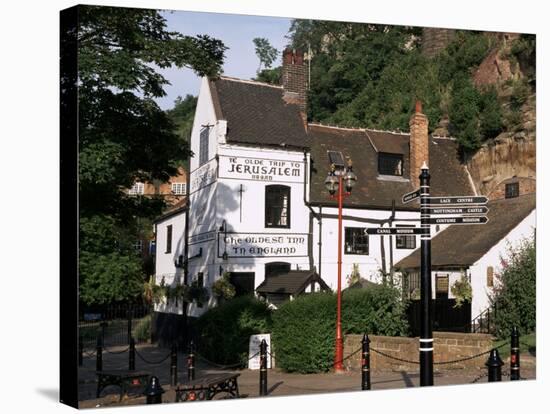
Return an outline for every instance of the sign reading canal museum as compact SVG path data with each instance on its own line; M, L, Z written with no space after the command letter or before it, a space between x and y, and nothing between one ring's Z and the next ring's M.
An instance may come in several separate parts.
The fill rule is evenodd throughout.
M233 233L221 234L218 234L218 256L222 257L225 251L229 257L307 257L308 234L284 233Z
M411 235L422 234L426 233L426 230L422 228L393 228L367 228L366 230L367 234L372 235Z
M219 177L223 178L247 180L276 182L297 183L303 182L303 162L295 161L288 161L262 158L242 157L224 156L220 155L219 160Z

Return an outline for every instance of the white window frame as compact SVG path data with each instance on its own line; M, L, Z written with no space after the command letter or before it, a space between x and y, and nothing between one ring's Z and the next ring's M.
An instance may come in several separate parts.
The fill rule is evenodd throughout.
M171 190L174 195L186 195L186 183L184 182L182 183L172 183L171 186Z
M131 195L143 195L144 193L144 183L142 182L135 182L133 186L129 189L128 194Z

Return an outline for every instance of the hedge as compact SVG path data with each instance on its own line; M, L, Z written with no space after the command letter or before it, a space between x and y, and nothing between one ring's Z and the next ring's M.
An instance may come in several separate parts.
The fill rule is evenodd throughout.
M273 325L272 334L277 366L289 372L312 373L329 371L333 364L335 337L336 295L332 293L316 293L302 296L281 306L273 315ZM366 332L374 335L403 336L408 333L405 303L401 301L399 291L394 288L383 286L375 286L365 289L355 289L344 292L342 299L342 334L362 334Z
M193 329L196 333L195 338L198 353L209 360L219 364L226 364L231 365L241 362L245 367L248 356L249 339L250 335L270 332L271 326L271 311L266 304L251 296L242 296L223 303L209 310L195 321Z

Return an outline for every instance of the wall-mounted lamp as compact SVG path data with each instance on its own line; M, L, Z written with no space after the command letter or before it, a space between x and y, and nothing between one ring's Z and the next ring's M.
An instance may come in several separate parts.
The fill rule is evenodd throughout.
M224 233L224 251L222 255L222 260L226 261L228 260L228 256L226 243L227 235L227 225L225 219L224 219L221 226L220 227L219 231L223 231Z

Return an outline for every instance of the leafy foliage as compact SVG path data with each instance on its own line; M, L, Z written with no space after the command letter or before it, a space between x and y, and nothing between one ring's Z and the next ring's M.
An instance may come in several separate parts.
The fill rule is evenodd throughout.
M266 38L254 38L253 42L255 46L255 52L260 61L257 72L259 72L263 64L264 69L269 69L277 58L278 52L276 48L272 46Z
M80 246L80 297L88 303L101 303L132 298L141 290L144 276L139 259L131 248L131 242L139 238L148 219L159 214L164 206L163 199L136 197L129 197L123 189L131 187L135 180L151 182L155 180L166 181L189 154L188 146L174 131L174 124L152 99L165 95L163 88L168 82L153 67L166 68L172 66L193 68L198 75L214 75L220 71L224 56L225 47L221 41L202 35L193 37L167 31L165 19L155 10L120 8L97 6L79 6L78 46L79 148Z
M455 298L455 303L454 308L460 308L464 302L471 302L472 298L472 289L471 285L466 277L467 276L462 272L461 278L456 281L451 287L451 292Z
M215 296L221 299L227 300L233 298L236 293L235 286L231 283L230 278L230 274L226 271L222 276L222 277L215 281L212 285L212 291Z
M282 67L277 67L272 69L264 69L258 72L256 77L254 80L271 84L278 85L280 84Z
M302 296L284 304L273 314L273 339L277 357L277 364L286 371L303 373L324 372L332 369L335 338L336 295L329 293L316 293ZM408 328L405 305L400 299L400 295L397 289L382 285L366 289L355 289L344 292L342 302L342 334L361 334L366 333L384 335L406 335Z
M497 335L501 338L508 337L513 326L517 326L523 335L534 332L536 327L536 255L535 240L534 236L525 240L515 248L510 247L507 256L501 259L503 270L496 275L494 292L490 297L492 304L496 306L495 320L497 329Z
M196 343L198 352L206 358L220 364L234 364L240 362L245 366L247 360L249 340L250 335L269 332L271 328L271 312L265 303L251 296L241 296L210 309L196 321L194 329L197 333Z
M443 117L450 117L450 131L458 140L464 151L475 151L485 139L497 136L504 127L501 111L501 103L497 101L496 90L478 91L470 81L471 73L482 61L494 45L490 37L478 32L458 31L453 42L435 58L427 58L421 54L421 32L419 28L366 24L304 20L294 20L290 29L292 47L312 50L311 71L311 83L308 104L308 116L310 120L347 126L408 131L408 122L416 100L421 99L432 132Z

